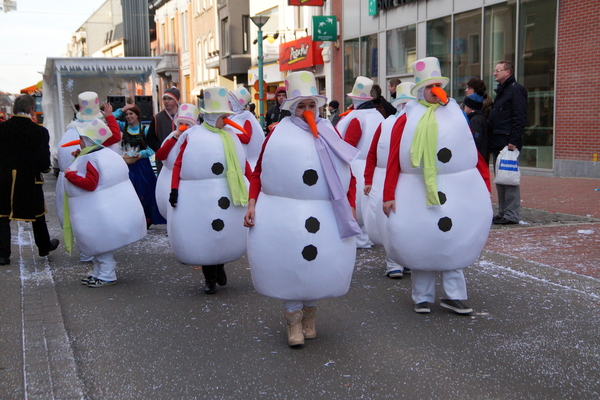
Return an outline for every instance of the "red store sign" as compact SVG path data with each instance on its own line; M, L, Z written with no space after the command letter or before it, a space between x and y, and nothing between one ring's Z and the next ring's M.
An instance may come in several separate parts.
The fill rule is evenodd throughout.
M322 56L322 51L319 45L323 42L316 42L312 41L312 36L308 36L306 37L289 42L280 44L279 51L279 59L280 71L298 70L324 63Z
M289 0L287 5L294 6L322 6L324 5L324 1L322 0Z

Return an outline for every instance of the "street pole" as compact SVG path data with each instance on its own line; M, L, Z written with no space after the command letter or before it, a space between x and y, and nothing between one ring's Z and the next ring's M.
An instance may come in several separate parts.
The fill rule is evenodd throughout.
M262 27L266 24L270 17L266 16L255 16L250 18L254 24L258 27L257 39L258 49L258 58L257 62L258 72L259 110L259 119L261 127L265 130L264 109L264 94L263 65L263 46Z

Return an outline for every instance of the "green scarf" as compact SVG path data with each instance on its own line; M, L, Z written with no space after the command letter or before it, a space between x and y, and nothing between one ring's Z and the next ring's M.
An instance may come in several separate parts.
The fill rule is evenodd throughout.
M70 212L68 202L68 196L65 190L64 196L63 209L63 235L65 248L69 254L72 254L73 244L74 239L70 217ZM87 154L98 147L100 147L96 145L92 145L84 148L77 157Z
M426 206L439 206L440 202L437 187L436 151L438 136L438 124L434 114L435 111L441 104L432 104L422 100L417 101L428 109L421 118L417 125L410 150L410 156L411 166L415 168L419 167L423 161L423 172L426 189Z
M229 133L221 129L212 126L204 122L203 126L210 131L219 134L222 141L227 165L226 176L229 188L231 192L232 198L234 205L240 205L244 206L248 204L248 190L244 180L244 176L239 161L233 138Z

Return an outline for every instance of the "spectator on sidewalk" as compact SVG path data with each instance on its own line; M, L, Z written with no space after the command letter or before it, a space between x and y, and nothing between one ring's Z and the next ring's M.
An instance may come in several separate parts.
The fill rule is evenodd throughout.
M36 99L30 95L25 94L17 97L13 106L13 116L7 121L0 124L0 265L10 265L11 247L11 236L10 221L15 220L32 222L34 238L40 256L44 257L57 248L60 240L50 238L45 218L46 210L43 189L44 180L42 173L51 172L51 167L48 130L32 121L35 114Z
M468 118L471 131L477 148L479 152L484 159L487 159L487 120L482 111L483 105L487 95L481 90L476 93L470 95L464 99L464 111Z
M467 82L467 86L465 90L465 95L467 97L480 91L483 91L485 95L482 108L482 112L487 119L493 103L491 97L487 93L487 88L484 81L477 77L473 77ZM463 102L463 109L464 107L464 100Z
M395 115L397 111L395 107L390 104L382 95L382 89L378 84L374 84L371 90L371 95L373 98L373 102L377 110L383 115L384 119L391 115Z
M275 125L281 121L285 117L290 116L290 112L287 110L281 110L281 106L287 97L287 92L285 87L278 87L276 90L276 104L271 107L267 112L265 119L266 121L267 133L271 131Z
M388 81L388 90L390 94L391 100L396 99L397 93L397 86L401 84L401 80L397 78L393 78Z
M339 102L336 100L331 100L328 106L328 110L330 114L329 116L329 120L332 124L335 127L339 121L341 117L340 118Z
M155 115L150 124L146 138L147 145L155 152L160 148L163 142L177 127L174 121L175 116L178 110L180 99L180 91L175 86L165 90L162 98L164 109ZM157 173L159 173L162 167L162 163L160 160L156 160Z
M488 118L488 150L493 158L494 168L499 153L505 146L510 151L521 150L523 143L523 137L525 126L527 122L527 110L528 106L527 93L524 87L517 83L514 74L514 67L512 62L504 60L498 62L493 73L494 78L498 85L495 90L496 96ZM520 186L502 185L497 183L498 201L498 214L493 217L493 223L502 225L513 224L518 224L520 220Z

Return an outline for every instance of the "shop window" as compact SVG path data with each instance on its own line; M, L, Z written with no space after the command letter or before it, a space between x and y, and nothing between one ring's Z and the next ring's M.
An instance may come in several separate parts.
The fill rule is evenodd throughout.
M411 26L394 29L386 32L386 40L387 44L386 55L387 64L386 73L388 76L392 76L412 74L411 66L416 60L416 25L409 25Z
M360 38L348 40L344 42L344 81L345 93L351 93L356 77L361 76L365 76L376 81L378 76L378 47L377 34L366 36ZM345 97L345 106L351 105L351 100Z
M505 3L493 6L486 7L484 13L484 59L483 78L489 91L493 96L493 90L497 85L493 77L492 73L498 61L503 60L508 60L515 63L515 56L516 8L515 3Z
M519 56L517 64L517 81L524 86L528 93L528 121L524 135L524 142L521 158L521 166L548 169L553 168L553 150L555 83L554 79L555 63L556 13L557 7L556 0L534 0L526 2L521 2L519 26Z
M440 63L442 76L451 78L451 48L452 38L451 36L452 32L451 27L452 21L450 16L433 20L427 22L427 57L437 57ZM450 88L445 89L449 90Z
M453 81L451 96L458 100L464 98L467 81L473 77L481 77L480 51L481 25L481 9L454 15L454 28Z

